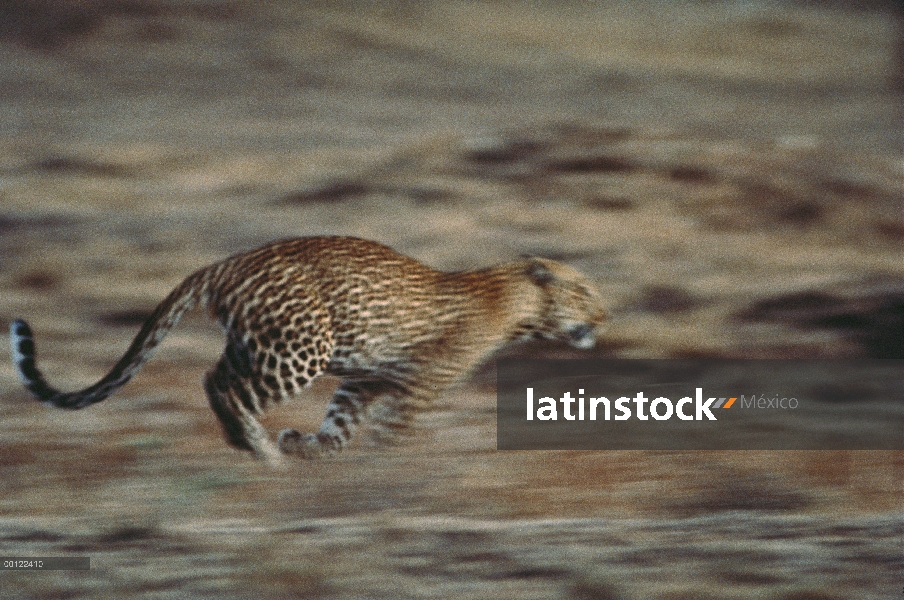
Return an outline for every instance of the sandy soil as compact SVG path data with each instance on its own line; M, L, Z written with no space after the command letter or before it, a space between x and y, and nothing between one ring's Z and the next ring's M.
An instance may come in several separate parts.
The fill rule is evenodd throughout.
M531 253L564 260L593 276L610 301L613 318L596 357L904 358L904 213L900 18L883 3L649 3L310 2L96 2L0 2L0 326L26 316L36 330L43 371L65 390L91 384L113 364L156 303L191 270L279 237L330 233L371 237L443 270L483 266ZM900 597L904 531L901 519L902 452L496 452L492 365L420 417L417 429L390 446L363 435L344 456L274 473L224 445L199 383L223 344L217 328L195 316L174 331L142 373L113 399L83 412L50 411L28 400L7 360L0 364L0 555L91 555L91 572L0 573L0 597L9 598L135 597L588 598L874 599ZM266 427L316 427L335 381L325 380L267 416ZM518 351L529 356L576 356L549 344Z

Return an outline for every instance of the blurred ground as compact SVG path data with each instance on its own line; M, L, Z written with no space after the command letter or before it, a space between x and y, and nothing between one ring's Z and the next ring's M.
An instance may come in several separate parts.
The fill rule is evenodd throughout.
M596 354L619 357L904 357L904 214L900 19L888 3L741 2L607 3L460 2L108 2L0 2L0 326L26 316L36 329L43 371L52 383L69 390L94 382L114 363L153 306L192 269L275 238L311 234L352 234L385 242L440 269L483 266L529 253L565 260L593 276L611 301L613 323ZM873 599L901 597L901 452L496 452L492 367L422 416L418 430L395 446L381 446L363 436L345 456L275 474L224 445L199 383L223 344L215 326L193 317L176 329L140 376L109 402L73 414L47 410L26 399L7 360L0 363L0 555L91 555L92 572L0 573L0 596L13 598L124 597L401 597ZM267 428L317 425L334 382L324 381L266 418ZM539 356L570 356L562 347L532 347Z

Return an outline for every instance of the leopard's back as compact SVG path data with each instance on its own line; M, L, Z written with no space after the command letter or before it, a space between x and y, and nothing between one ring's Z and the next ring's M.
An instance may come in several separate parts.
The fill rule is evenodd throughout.
M212 276L213 293L208 301L208 309L228 333L251 353L264 385L272 390L274 399L286 399L320 373L384 376L413 356L415 348L438 336L434 330L440 310L463 312L467 304L465 296L440 296L442 274L381 244L356 238L326 237L282 241L224 261Z

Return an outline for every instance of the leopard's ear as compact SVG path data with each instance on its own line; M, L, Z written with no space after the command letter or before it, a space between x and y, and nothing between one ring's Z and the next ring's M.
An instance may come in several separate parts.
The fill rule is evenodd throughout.
M527 260L527 265L526 272L529 278L536 284L542 286L547 284L553 281L555 277L553 273L543 259L541 259L534 257L529 257Z

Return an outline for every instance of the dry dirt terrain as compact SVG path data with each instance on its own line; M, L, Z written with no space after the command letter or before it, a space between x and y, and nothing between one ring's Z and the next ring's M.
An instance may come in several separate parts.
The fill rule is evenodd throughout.
M286 2L112 0L0 2L0 327L25 316L35 329L42 368L51 383L68 391L93 383L114 364L155 304L193 269L279 237L344 233L379 240L442 270L485 266L529 253L564 260L594 277L611 305L612 324L590 357L904 358L904 156L898 112L903 102L901 22L891 3L729 2ZM820 600L901 598L903 582L902 451L724 452L500 452L495 449L495 390L492 364L420 416L416 430L392 444L362 434L343 456L273 472L224 444L200 382L224 343L216 326L197 316L184 319L137 378L107 402L76 413L47 409L27 398L4 351L0 365L0 554L7 556L91 556L91 571L0 572L2 598L492 598ZM323 380L264 419L268 430L316 428L335 381ZM558 345L516 349L528 356L580 356Z

